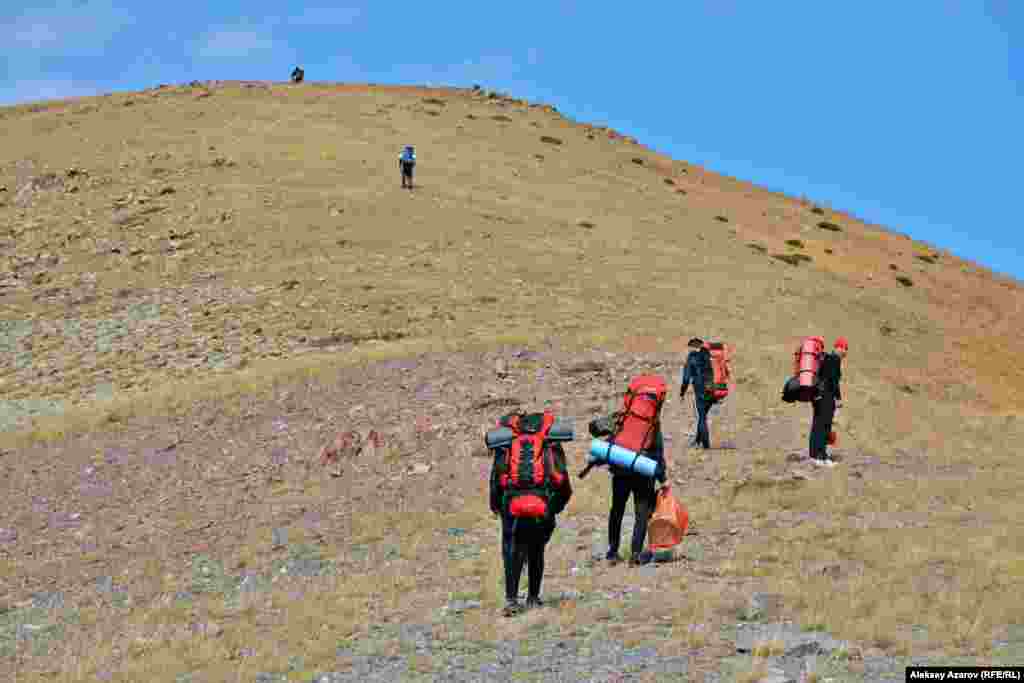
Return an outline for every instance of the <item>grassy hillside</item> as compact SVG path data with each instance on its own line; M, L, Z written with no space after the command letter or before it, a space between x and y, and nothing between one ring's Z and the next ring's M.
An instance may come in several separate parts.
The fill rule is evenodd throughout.
M749 680L776 660L736 661L730 629L755 593L775 596L770 616L820 628L849 642L843 673L908 655L1003 657L1024 617L1019 457L1024 386L1021 283L832 208L785 196L662 156L610 130L567 120L552 108L485 92L315 84L214 83L0 109L0 459L9 509L0 522L0 667L53 680L244 680L290 670L293 681L354 666L350 657L395 655L408 670L387 680L438 677L456 662L483 660L505 639L621 643L686 658L691 672L726 670ZM577 493L552 544L545 591L566 596L547 610L511 622L494 619L501 582L496 530L485 503L480 433L509 405L549 402L584 428L594 411L610 406L633 372L654 369L677 381L686 339L695 334L735 344L737 387L712 430L719 448L706 455L684 449L692 412L675 400L665 409L676 490L691 508L695 529L676 562L636 572L591 562L602 545L609 494L603 473L576 483ZM787 456L804 448L809 414L778 399L799 336L849 337L837 469L815 473ZM345 460L337 477L315 463L316 451L340 429L384 434L380 446ZM415 143L419 160L414 192L399 188L397 154ZM428 629L432 647L406 647L398 622ZM42 593L63 595L60 607L32 607ZM580 437L569 455L582 465L587 439Z

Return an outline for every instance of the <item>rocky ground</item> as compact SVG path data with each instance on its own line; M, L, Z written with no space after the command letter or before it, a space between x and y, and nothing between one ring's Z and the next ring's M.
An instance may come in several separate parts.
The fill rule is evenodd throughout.
M23 490L9 491L0 544L9 572L0 614L0 653L4 667L41 667L71 656L70 645L99 609L114 623L148 610L178 608L183 638L227 639L254 597L274 591L332 599L332 580L399 565L410 558L443 572L455 564L478 562L497 550L496 530L486 513L456 517L439 513L411 533L430 542L429 550L408 550L409 537L360 537L358 507L365 506L371 518L399 501L419 500L424 513L445 504L482 510L488 462L479 437L498 415L512 407L550 404L558 413L575 421L578 436L569 453L574 468L582 466L587 420L614 405L629 376L644 369L676 376L671 355L567 354L552 348L383 361L350 369L332 383L295 385L228 410L203 405L187 420L138 419L115 434L90 434L53 446L4 453L0 463L9 481L29 481ZM793 414L752 415L729 403L711 417L718 448L704 455L683 446L693 427L689 412L676 401L666 406L666 437L672 459L671 481L694 515L690 536L670 559L637 570L604 565L604 475L574 481L577 493L551 544L545 608L502 621L486 593L428 589L417 602L338 639L334 666L310 665L301 654L273 648L278 669L252 672L252 681L428 680L483 681L755 680L788 681L813 668L823 681L900 680L907 661L870 643L848 643L788 621L789 606L749 581L738 581L722 569L756 530L748 513L721 509L716 519L701 518L704 501L744 488L756 468L795 485L827 475L801 460L802 428ZM731 589L731 612L684 624L658 609L674 582L683 579ZM380 442L321 467L315 454L341 430L379 434ZM851 481L886 475L888 466L870 453L838 450ZM94 672L99 680L133 680L120 672L132 648L110 651ZM239 668L271 647L272 636L232 646ZM1000 661L1019 660L1024 632L1010 630L994 652ZM767 439L782 446L773 462L756 467L741 458ZM812 520L815 513L780 509L775 523L793 526ZM202 666L175 674L175 681L217 681ZM723 462L733 457L740 469L723 482ZM501 622L494 633L481 634L480 623ZM595 609L596 619L568 615Z

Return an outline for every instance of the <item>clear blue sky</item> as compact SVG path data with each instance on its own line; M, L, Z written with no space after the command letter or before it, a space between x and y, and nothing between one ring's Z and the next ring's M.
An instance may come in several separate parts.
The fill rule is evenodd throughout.
M360 2L340 7L281 1L119 3L112 0L5 0L0 6L0 103L142 88L197 79L285 80L294 64L303 64L309 80L480 85L552 104L576 120L609 125L664 153L794 195L804 195L1024 279L1021 197L1024 142L1024 0L926 0L849 2L734 0L616 3L584 2Z

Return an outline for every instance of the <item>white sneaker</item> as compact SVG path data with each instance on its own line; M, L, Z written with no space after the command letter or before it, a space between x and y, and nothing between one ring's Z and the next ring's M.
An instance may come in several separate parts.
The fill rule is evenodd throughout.
M826 467L834 467L837 463L830 456L826 456L823 458L812 458L810 459L813 464L817 466Z

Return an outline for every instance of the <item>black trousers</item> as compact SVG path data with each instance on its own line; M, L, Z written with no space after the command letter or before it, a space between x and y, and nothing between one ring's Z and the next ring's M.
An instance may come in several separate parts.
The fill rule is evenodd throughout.
M827 393L822 395L820 399L812 403L813 409L813 415L809 443L809 455L813 458L820 458L825 456L827 452L827 439L832 428L836 405L835 398Z
M703 397L695 393L694 398L697 421L697 432L695 442L706 449L710 448L710 443L709 432L707 424L707 416L712 403Z
M618 553L620 542L622 522L629 496L633 496L635 519L631 547L631 552L634 557L643 551L646 538L649 519L653 513L656 500L655 484L653 479L633 474L612 474L612 504L610 512L608 529L609 543L609 553L614 554Z
M407 182L411 185L413 178L414 164L406 162L401 162L401 171L402 181L403 187Z
M502 550L505 574L506 600L511 602L518 599L519 586L524 564L528 569L528 597L539 598L543 578L545 549L556 527L554 520L515 519L506 512L502 517Z

